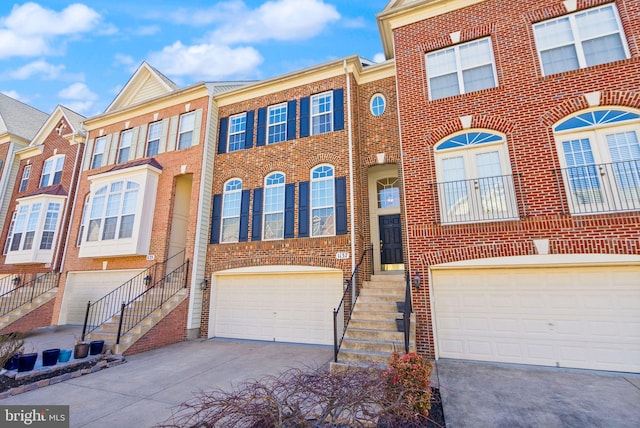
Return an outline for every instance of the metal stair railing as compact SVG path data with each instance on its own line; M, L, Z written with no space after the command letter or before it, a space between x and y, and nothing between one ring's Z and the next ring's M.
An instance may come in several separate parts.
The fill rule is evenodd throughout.
M405 354L408 354L410 349L411 316L412 311L413 311L412 307L411 290L412 279L406 271L405 277L406 281L405 292L405 299L403 309L403 324L404 342Z
M364 251L350 278L346 282L346 287L341 300L337 308L333 312L334 338L334 362L338 362L338 355L347 327L352 315L353 309L360 291L360 287L353 281L356 280L362 264L368 254L370 258L368 268L372 269L372 262L373 244L370 244ZM351 300L352 290L355 286L355 295ZM347 304L349 307L347 313ZM370 277L370 269L368 272Z
M48 273L37 274L33 280L24 283L24 276L16 275L10 277L11 284L14 288L0 295L0 316L3 316L31 302L38 297L58 286L60 276L60 272L46 272ZM7 285L3 283L3 288Z
M162 262L157 262L104 296L94 302L88 301L81 338L84 342L85 336L98 329L101 325L110 320L120 312L122 303L129 301L155 282L155 278L164 277L167 264L182 257L182 263L184 263L185 250L182 251Z
M119 344L122 337L158 309L162 307L167 301L177 294L180 290L188 288L189 262L188 258L183 264L156 282L150 287L129 301L122 303L121 307L116 344Z

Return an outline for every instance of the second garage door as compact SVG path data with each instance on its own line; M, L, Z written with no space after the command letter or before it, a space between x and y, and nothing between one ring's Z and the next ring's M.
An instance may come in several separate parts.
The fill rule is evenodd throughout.
M604 267L579 267L436 270L432 272L438 352L439 357L592 369L640 372L640 266Z
M216 276L212 310L213 325L210 324L209 335L213 337L235 338L271 341L329 345L333 343L333 324L332 311L339 303L343 292L341 271L329 272L285 273L221 275Z

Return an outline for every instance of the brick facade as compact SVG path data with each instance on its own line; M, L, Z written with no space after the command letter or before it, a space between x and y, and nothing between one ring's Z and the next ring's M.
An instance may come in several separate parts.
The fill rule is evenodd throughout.
M563 118L591 107L586 94L598 92L600 107L638 108L640 77L638 70L640 54L637 38L640 33L639 2L623 0L615 2L632 56L627 59L543 77L536 50L532 26L538 21L567 14L561 1L511 2L488 0L398 28L393 31L399 92L398 97L403 143L408 232L412 271L420 271L425 286L413 291L418 323L418 350L434 356L431 306L428 283L428 267L437 264L470 259L536 254L532 239L549 239L551 254L640 254L640 217L637 212L576 216L569 215L565 194L559 192L555 171L561 166L551 126ZM501 132L505 137L512 173L523 181L522 190L517 193L520 220L486 223L441 225L439 216L438 196L433 185L437 182L434 146L446 136L464 129L461 117L471 116L470 128ZM425 53L453 45L450 33L460 33L460 43L490 35L497 73L498 87L430 101L426 86ZM578 0L578 10L611 2Z
M50 326L52 323L52 317L55 301L52 300L25 315L21 318L3 328L0 332L0 334L5 334L13 332L17 332L26 333L37 328Z

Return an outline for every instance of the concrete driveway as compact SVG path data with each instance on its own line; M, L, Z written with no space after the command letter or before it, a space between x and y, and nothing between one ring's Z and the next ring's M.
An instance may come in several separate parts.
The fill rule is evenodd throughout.
M443 359L437 362L433 383L439 382L447 428L472 427L502 427L506 428L529 427L542 427L546 428L567 427L585 428L591 427L615 428L640 426L640 374L620 373L501 364L467 362Z
M145 428L154 426L170 417L175 406L192 398L194 392L219 387L228 388L245 380L279 373L291 367L316 367L326 365L333 357L333 347L223 340L192 340L127 357L127 363L91 374L1 400L0 405L70 405L71 427ZM440 388L447 427L503 427L507 428L524 427L602 427L611 428L640 426L640 375L500 364L479 363L450 360L438 360L432 382ZM27 347L38 351L49 347L70 345L79 332L69 328L56 327L35 331L27 338Z

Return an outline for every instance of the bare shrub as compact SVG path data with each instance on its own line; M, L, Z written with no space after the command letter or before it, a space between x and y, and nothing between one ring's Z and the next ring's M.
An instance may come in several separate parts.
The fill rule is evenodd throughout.
M24 342L22 333L17 332L0 335L0 368L2 368L11 357L22 350L24 346Z

